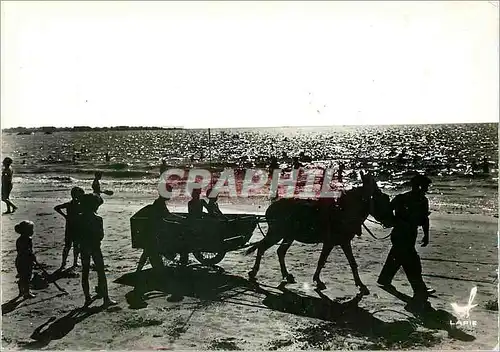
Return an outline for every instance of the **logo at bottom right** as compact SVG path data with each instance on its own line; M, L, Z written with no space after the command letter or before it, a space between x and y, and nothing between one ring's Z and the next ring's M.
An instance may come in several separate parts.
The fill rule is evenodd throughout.
M468 303L465 305L460 305L457 303L451 303L455 315L458 319L456 322L450 321L450 325L465 326L475 327L478 321L470 319L470 312L473 308L477 306L477 304L472 304L477 293L477 287L473 287L470 293Z

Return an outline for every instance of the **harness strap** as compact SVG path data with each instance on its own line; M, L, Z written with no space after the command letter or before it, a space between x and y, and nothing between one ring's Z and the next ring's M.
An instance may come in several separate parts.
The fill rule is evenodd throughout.
M260 222L257 222L257 225L261 233L264 237L266 236L263 231L260 225Z
M384 240L390 237L391 234L388 235L384 237L379 238L374 235L364 223L362 224L365 229L369 234L372 237L377 240Z
M382 223L378 222L378 221L367 218L366 220L367 220L378 225L385 227Z
M372 237L377 240L384 240L390 237L391 234L386 235L388 236L382 237L380 238L375 236L367 226L363 223L362 225L369 234ZM257 226L262 235L265 237L266 235L263 231L260 225L260 222L262 221L258 221L257 224ZM376 221L370 219L366 219L369 221L383 226L382 224ZM259 215L257 220L261 220ZM265 219L265 215L261 218Z

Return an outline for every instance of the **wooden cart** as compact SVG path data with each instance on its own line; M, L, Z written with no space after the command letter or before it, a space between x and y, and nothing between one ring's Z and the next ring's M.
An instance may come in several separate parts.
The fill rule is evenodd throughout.
M172 216L164 219L153 219L151 205L147 205L132 216L130 220L131 225L132 247L146 249L152 265L166 265L168 261L172 261L180 253L192 253L199 262L206 265L214 265L222 261L227 252L240 249L246 247L259 221L259 216L247 214L225 214L224 218L206 215L199 219L190 219L187 213L176 213ZM152 259L162 259L160 261Z

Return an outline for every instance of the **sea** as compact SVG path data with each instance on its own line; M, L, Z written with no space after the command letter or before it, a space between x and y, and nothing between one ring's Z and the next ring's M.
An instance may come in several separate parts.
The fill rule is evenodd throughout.
M63 185L68 186L89 182L96 170L104 172L103 182L114 189L136 191L144 187L150 188L158 182L160 161L164 159L169 167L189 169L193 167L208 168L219 170L228 167L236 169L268 168L270 156L276 156L280 167L285 170L290 169L292 157L298 157L305 168L337 168L342 162L345 166L346 179L355 179L358 170L371 171L375 175L381 187L389 192L397 192L408 186L408 178L417 171L430 176L438 187L434 192L452 195L446 201L460 207L468 207L472 202L478 206L478 211L498 213L498 123L468 124L301 127L222 129L194 129L127 131L54 132L50 134L39 132L28 135L2 132L2 145L3 157L9 156L14 160L13 167L15 174L14 182L19 183ZM472 187L475 199L468 199L457 189L466 189L470 195ZM477 171L472 172L473 161L478 165Z

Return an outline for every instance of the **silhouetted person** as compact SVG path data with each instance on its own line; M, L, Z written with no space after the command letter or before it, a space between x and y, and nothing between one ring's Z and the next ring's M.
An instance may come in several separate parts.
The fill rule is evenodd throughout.
M166 160L164 159L163 158L162 163L160 166L160 176L166 171L168 167L166 163Z
M92 185L93 193L99 195L101 194L100 180L102 179L102 172L100 171L96 171L94 177L94 179Z
M487 157L484 157L483 160L482 165L483 173L485 174L489 174L489 163Z
M110 156L109 152L106 152L105 155L105 161L108 162L110 161Z
M102 190L101 188L100 181L102 178L103 173L100 171L96 171L92 185L93 193L98 196L101 197L101 194L105 194L109 196L113 195L114 193L113 191L109 190Z
M302 162L311 162L312 160L311 156L305 155L305 152L303 151L302 150L299 154L299 160Z
M198 219L203 217L203 208L207 208L207 203L204 199L200 199L201 189L199 188L195 188L194 190L193 188L191 195L192 199L188 202L188 208L189 218L194 219Z
M30 282L32 275L34 265L36 261L36 258L33 252L32 237L34 233L34 223L30 221L25 220L15 226L15 232L20 235L16 242L17 257L16 258L15 263L18 274L19 280L18 279L19 296L21 296L25 299L33 298L36 296L30 292Z
M84 194L84 190L79 187L73 187L71 190L71 194L72 200L68 202L55 206L54 210L60 214L66 219L65 236L65 245L63 250L61 268L62 269L66 266L67 258L72 245L73 247L73 255L74 259L73 263L73 267L78 266L79 244L79 239L78 241L81 223L80 219L81 217L81 210L80 199ZM62 211L66 209L66 214Z
M343 181L343 174L345 169L345 165L344 163L340 163L339 166L337 173L337 179L339 183L342 183Z
M274 155L269 158L269 167L271 170L279 168L278 160L277 159Z
M170 198L159 195L159 197L155 200L151 206L148 220L147 231L144 232L144 248L139 261L136 271L137 274L141 271L149 258L151 264L153 268L154 275L160 280L163 266L163 261L161 260L159 248L161 242L158 237L168 225L164 222L169 220L180 221L185 221L184 217L171 213L168 208L166 202ZM143 295L147 287L148 283L141 280L141 276L138 276L132 292L132 297L128 297L135 302L132 304L143 306L147 305L143 300ZM188 255L186 252L183 256L181 253L181 260L187 263L188 259ZM178 238L171 238L169 242L177 242ZM167 235L175 236L179 236L179 233L170 233ZM167 184L167 191L171 192L172 188ZM172 259L175 258L175 252L172 252ZM168 230L173 229L173 227L167 227Z
M292 168L294 169L298 169L304 166L303 165L301 162L300 162L298 157L293 157L292 160Z
M281 159L285 161L288 160L288 155L284 150L282 153Z
M159 197L153 202L149 219L149 228L146 234L145 243L146 243L140 258L136 272L141 271L146 263L148 258L158 255L157 251L159 244L157 236L158 230L161 230L164 226L164 220L170 218L176 218L169 210L165 202L170 199L159 194ZM166 189L171 192L171 187Z
M270 156L269 161L268 171L269 173L268 177L272 177L274 170L279 169L279 166L277 158L274 156Z
M395 217L394 227L391 233L391 237L392 247L378 279L377 283L388 288L392 288L392 280L398 270L402 266L414 292L413 303L418 305L427 303L428 295L436 291L426 287L422 277L422 269L420 259L415 248L419 225L423 228L424 236L422 242L422 247L428 246L429 238L429 205L426 196L431 180L423 175L418 175L413 177L411 181L412 187L411 191L398 195L392 200L391 204Z
M89 283L90 261L92 257L98 276L98 284L96 290L99 297L103 298L103 303L104 307L116 304L116 302L112 301L109 296L104 263L101 248L101 242L104 237L103 219L96 214L98 208L102 203L102 199L95 194L87 194L81 197L82 219L80 242L81 257L82 265L82 286L85 297L85 306L90 305L91 301Z
M473 160L471 164L471 170L474 175L479 169L479 166L476 161L477 160Z
M15 212L17 208L10 200L10 194L12 190L13 186L13 171L11 165L13 161L10 157L6 157L3 161L2 180L2 188L1 190L2 200L7 206L7 210L4 214L9 214Z
M213 189L211 187L208 191L207 189L206 196L207 196L209 200L207 205L206 206L207 211L210 216L219 217L223 217L225 218L224 214L222 213L219 207L217 202L218 200L218 194L214 196L215 195L210 196L212 193Z
M408 149L404 148L403 149L401 152L397 157L397 162L399 163L403 163L406 161L404 160L407 154L407 150Z
M195 231L199 231L199 226L203 226L203 224L196 221L203 218L203 208L206 208L208 210L206 201L200 198L201 190L200 188L196 188L192 190L191 196L192 198L188 203L188 222L189 222L188 226ZM188 253L181 253L181 264L188 264Z

